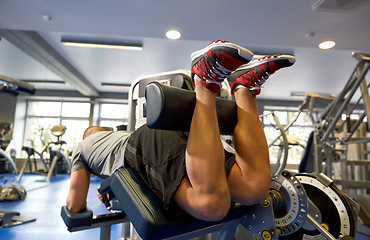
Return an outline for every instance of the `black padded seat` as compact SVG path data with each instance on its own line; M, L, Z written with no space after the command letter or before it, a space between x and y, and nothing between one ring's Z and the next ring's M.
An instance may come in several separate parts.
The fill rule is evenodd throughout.
M189 215L182 217L174 215L165 210L163 203L147 185L138 172L131 168L121 168L116 170L111 181L111 189L120 203L121 203L122 209L127 215L138 233L143 239L164 239L184 234L231 221L243 217L248 210L248 206L238 205L230 209L230 210L226 217L220 221L216 222L203 221L195 218Z

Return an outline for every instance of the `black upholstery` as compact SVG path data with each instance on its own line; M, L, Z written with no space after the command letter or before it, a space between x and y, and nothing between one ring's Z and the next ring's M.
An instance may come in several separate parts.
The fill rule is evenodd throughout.
M313 154L314 148L313 149L314 136L314 132L312 131L309 136L306 147L305 148L302 155L298 170L299 170L299 173L313 173L314 169L314 158Z
M68 210L67 206L63 206L61 210L61 216L65 223L65 224L68 228L69 229L73 227L87 226L91 226L93 222L93 211L89 208L87 207L82 211L78 213L75 213Z
M152 82L147 85L145 94L147 107L146 108L147 126L150 128L166 130L171 130L187 132L190 130L191 121L195 105L195 92L161 84L157 82ZM237 122L236 107L235 102L221 98L216 98L216 107L220 130L221 134L232 134Z
M236 219L244 216L248 208L247 206L238 205L238 206L231 209L228 214L223 220L216 222L209 222L196 219L190 216L178 216L171 214L164 209L163 203L147 185L138 172L131 168L122 168L115 171L111 184L111 189L121 204L124 211L134 226L139 235L145 240L148 239L162 239L187 233Z

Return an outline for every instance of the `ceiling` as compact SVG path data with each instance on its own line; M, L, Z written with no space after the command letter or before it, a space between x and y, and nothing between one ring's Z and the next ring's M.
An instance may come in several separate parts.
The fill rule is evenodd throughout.
M294 54L297 60L293 67L279 71L267 81L259 98L289 100L292 92L339 93L349 78L357 63L356 59L352 57L352 52L370 53L370 3L366 0L357 8L348 12L317 11L312 8L318 0L283 0L275 1L259 0L189 0L185 1L173 0L34 0L0 0L0 75L23 80L64 81L66 84L35 84L36 89L77 90L86 96L96 96L103 92L129 92L126 88L101 86L102 82L109 83L130 84L140 76L182 69L190 69L190 53L204 47L211 41L217 39L227 40L243 46L256 53L264 54L283 53ZM143 43L143 51L82 48L65 46L61 44L61 38L66 38ZM332 50L318 50L318 44L325 40L335 40L337 44ZM347 7L358 0L325 0L324 3ZM170 40L165 37L165 32L172 29L180 31L182 35L179 40ZM307 37L311 32L313 36Z

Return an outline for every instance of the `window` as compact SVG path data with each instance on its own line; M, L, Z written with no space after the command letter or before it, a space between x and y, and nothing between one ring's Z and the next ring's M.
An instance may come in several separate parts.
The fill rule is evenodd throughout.
M82 140L83 131L89 126L90 103L84 102L74 102L52 101L28 101L27 105L27 109L25 133L23 145L32 147L37 151L41 151L44 145L50 142L57 141L57 138L50 133L53 126L61 124L67 127L66 133L60 138L67 143L67 147L69 151L72 151L75 145Z
M99 116L98 125L104 127L110 127L114 129L115 130L117 130L117 126L123 125L127 125L129 111L129 107L128 104L112 103L101 103L100 106L100 112Z
M279 157L279 153L281 153L281 136L276 123L271 113L273 111L276 116L281 124L285 128L289 123L293 122L286 132L289 141L288 164L299 164L301 160L301 157L305 147L310 134L313 129L313 124L310 118L306 112L301 112L297 119L298 111L290 110L281 110L281 109L274 111L268 108L265 108L263 120L264 125L264 129L269 146L270 156L270 161L275 164ZM278 140L273 145L272 142L278 138Z

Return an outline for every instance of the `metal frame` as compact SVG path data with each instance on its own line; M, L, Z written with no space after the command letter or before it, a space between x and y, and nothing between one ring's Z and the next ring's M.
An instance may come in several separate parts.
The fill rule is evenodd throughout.
M326 157L326 168L324 172L331 177L333 158L333 154L335 151L335 144L338 144L346 146L352 143L362 143L369 142L370 138L354 139L353 135L367 116L369 120L370 106L370 98L365 77L370 68L370 55L356 53L352 55L359 61L356 67L344 88L336 98L331 103L316 123L314 135L315 147L315 172L321 172L324 170L322 167L324 156ZM359 104L359 103L363 99L364 107L364 111L359 120L349 131L349 134L343 138L339 138L338 136L334 136L334 132L343 113L347 114L349 116ZM359 87L361 91L361 95L360 97L353 106L350 105ZM347 159L344 157L341 162L346 165ZM343 180L348 180L345 173L342 177ZM345 165L341 168L346 172ZM367 121L368 126L370 127L370 121Z
M15 164L12 158L7 152L0 148L0 155L7 159L9 162L13 169L14 174L18 174L18 172Z

